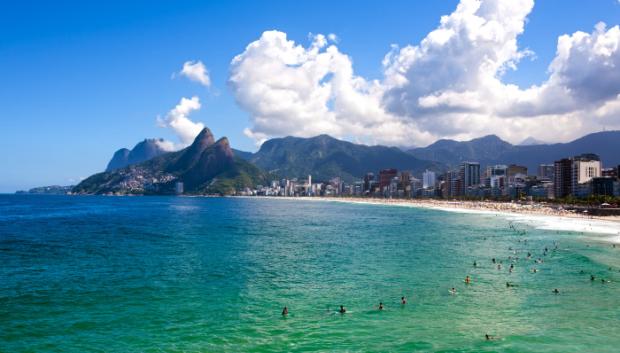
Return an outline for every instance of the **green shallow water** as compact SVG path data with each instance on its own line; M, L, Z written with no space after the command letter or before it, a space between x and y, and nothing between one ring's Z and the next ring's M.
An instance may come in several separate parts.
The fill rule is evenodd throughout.
M153 197L130 198L0 195L0 352L168 351L181 352L373 351L510 352L617 352L620 345L620 249L576 233L535 230L519 224L516 233L502 217L383 206L285 200L214 198L175 198ZM528 251L545 261L540 265L524 258ZM513 274L508 271L509 256L518 256ZM590 281L590 274L613 281L605 284ZM504 262L500 271L490 262L493 257ZM350 312L344 315L334 313L342 303ZM279 312L287 305L291 314L284 319ZM398 303L403 294L410 301L405 307ZM470 286L462 282L467 274L474 280ZM381 300L386 306L382 313L375 308ZM497 337L495 341L484 341L487 333ZM450 287L457 287L458 295L449 294ZM519 286L507 289L507 280ZM562 292L554 296L554 287Z

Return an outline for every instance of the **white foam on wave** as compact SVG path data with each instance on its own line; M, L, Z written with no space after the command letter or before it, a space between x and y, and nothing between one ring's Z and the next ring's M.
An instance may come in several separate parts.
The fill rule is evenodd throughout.
M320 198L295 198L295 200L329 201L356 204L363 204L389 206L394 206L431 209L456 213L495 215L501 216L516 223L524 224L536 229L576 232L607 235L603 237L597 237L598 240L620 244L620 222L589 218L585 216L581 217L570 217L550 215L544 215L532 213L525 213L476 209L464 207L457 202L453 204L450 203L453 207L430 204L403 202L386 202L371 200L324 199Z
M418 207L428 208L450 212L461 213L496 215L504 217L510 221L521 224L527 225L536 229L588 233L604 235L608 235L608 237L601 237L596 239L604 241L616 243L620 243L620 222L582 217L568 217L549 215L540 215L529 213L507 212L461 208L439 207L430 206L428 207L421 205Z

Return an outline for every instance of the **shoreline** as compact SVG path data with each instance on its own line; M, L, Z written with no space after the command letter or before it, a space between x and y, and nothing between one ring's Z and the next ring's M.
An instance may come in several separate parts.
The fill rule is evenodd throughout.
M576 232L606 235L607 237L596 238L602 241L620 244L620 217L616 216L594 217L577 214L564 210L559 210L540 204L523 205L515 203L510 203L487 201L456 201L425 199L391 199L371 198L365 199L341 197L301 197L246 196L242 198L263 199L298 200L320 202L337 202L353 204L389 206L429 209L447 212L487 215L498 215L516 223L525 224L537 229Z

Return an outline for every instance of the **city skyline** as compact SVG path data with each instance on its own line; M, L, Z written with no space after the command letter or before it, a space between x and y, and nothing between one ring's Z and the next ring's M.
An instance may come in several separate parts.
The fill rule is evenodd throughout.
M0 181L0 192L47 184L68 184L101 170L115 149L131 147L144 138L165 138L162 148L173 150L187 145L205 124L231 139L234 147L252 151L265 138L285 136L312 136L325 132L348 141L395 146L424 146L440 138L467 139L493 133L515 144L530 136L546 142L566 141L593 131L619 128L618 114L620 82L615 65L620 65L618 16L620 4L614 0L596 2L586 8L576 0L556 4L528 1L514 2L510 5L462 0L430 5L399 3L400 13L380 17L377 3L363 3L353 9L344 4L308 6L278 3L262 6L241 2L236 5L185 3L177 9L150 3L87 5L68 2L53 6L41 4L7 5L1 44L3 77L7 77L0 99L5 109L1 135L6 152L0 161L7 168ZM490 104L508 97L517 99L505 105ZM371 19L377 28L369 28L359 18ZM562 97L565 88L580 94ZM474 68L479 74L472 76L463 73ZM562 129L548 129L549 124L561 124ZM275 8L291 16L273 15Z

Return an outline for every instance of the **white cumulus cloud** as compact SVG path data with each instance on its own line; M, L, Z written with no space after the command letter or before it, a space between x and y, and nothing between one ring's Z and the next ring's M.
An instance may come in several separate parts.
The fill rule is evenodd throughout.
M192 112L201 109L201 104L199 99L196 95L190 99L183 97L179 103L171 110L168 113L165 118L158 118L159 126L171 128L177 136L180 144L176 145L164 140L160 146L168 150L184 147L192 143L195 138L200 132L204 128L204 124L192 121L189 116Z
M383 61L384 76L381 80L369 81L355 74L351 58L337 49L335 36L313 35L311 43L305 47L288 39L286 33L275 31L265 32L232 61L229 82L238 104L250 113L251 124L244 132L259 143L268 138L285 135L308 136L324 133L361 142L411 146L428 144L438 138L466 139L493 133L512 142L518 142L530 136L547 141L566 140L604 128L620 128L620 122L617 116L620 105L620 29L617 25L609 28L603 23L597 24L591 33L581 31L560 36L557 42L556 56L549 65L548 76L540 83L524 89L501 81L505 72L518 69L519 60L534 53L518 46L518 38L526 29L527 17L534 8L534 0L461 0L454 12L441 18L438 27L429 33L419 44L392 48Z
M182 70L179 73L179 74L186 77L192 81L198 82L204 86L209 87L211 83L209 73L205 65L200 61L188 61L184 63Z
M269 137L286 135L309 136L325 133L338 137L352 138L369 143L405 142L412 137L424 138L411 122L405 122L381 108L382 89L378 82L369 82L353 73L351 60L334 45L330 45L324 35L316 35L308 47L304 47L288 39L286 33L275 31L267 31L257 40L249 44L243 53L234 58L231 64L230 84L239 105L251 113L252 127L245 129L245 134L260 143Z

